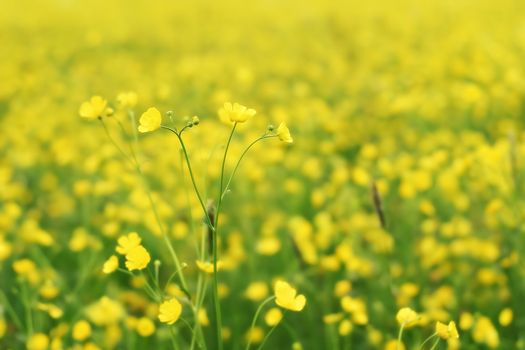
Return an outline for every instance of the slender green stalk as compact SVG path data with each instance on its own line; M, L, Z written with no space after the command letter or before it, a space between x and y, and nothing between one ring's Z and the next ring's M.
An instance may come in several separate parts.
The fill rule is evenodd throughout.
M396 350L400 350L401 348L401 344L402 336L404 328L404 324L405 323L401 324L398 335L398 337L396 345Z
M165 242L171 257L179 274L179 278L184 289L187 290L187 284L183 275L181 265L171 242L162 224L161 220L150 192L149 187L135 153L130 145L130 148L132 159L122 150L111 136L103 120L99 118L109 139L125 158L127 160L132 164L133 164L142 182L155 218L164 241ZM134 127L135 123L133 114L131 112L130 117ZM126 132L122 124L117 120L118 123L124 133ZM135 142L138 143L138 137L137 133L134 133Z
M429 350L434 350L437 346L440 340L439 336L436 341L433 345L431 349Z
M216 323L216 332L218 347L219 350L223 350L222 327L222 318L220 306L220 302L218 292L218 276L217 271L218 249L218 226L221 207L223 195L224 173L228 150L236 128L237 124L236 121L233 126L226 145L221 165L220 181L215 222L215 228L213 232L213 269L214 273L213 280L213 297L215 309Z
M20 319L16 313L5 293L1 290L0 291L0 300L2 304L3 307L5 307L12 320L19 329L24 329L24 327Z
M25 281L21 281L20 285L21 285L22 302L24 306L25 310L26 323L27 327L27 334L29 338L34 332L33 317L31 307L31 301L29 297L28 292L27 286Z
M179 347L176 339L176 335L173 326L168 326L170 332L172 343L174 350L179 350Z
M257 309L255 314L252 320L251 326L249 332L253 332L252 331L254 328L258 317L264 306L275 298L275 296L270 296L261 303ZM248 340L245 350L249 350L251 344L251 340L249 337Z
M424 340L424 341L420 346L419 350L422 350L425 344L429 341L438 334L436 333L434 333L432 334Z
M198 189L189 158L187 150L184 142L180 133L173 129L169 127L165 126L161 126L161 128L168 130L174 133L177 137L181 146L183 152L190 176L194 190L197 196L202 209L205 215L206 222L210 229L215 230L215 228L212 224L210 219L207 213L206 207L203 200L199 190Z
M257 349L258 350L262 350L262 349L269 338L270 336L276 328L281 322L279 322L279 323L272 327L268 332L261 343Z
M251 148L253 146L258 142L265 139L274 137L278 137L275 135L267 135L265 134L255 140L247 146L241 155L236 164L223 191L222 192L221 196L223 199L235 175L242 160L247 153Z

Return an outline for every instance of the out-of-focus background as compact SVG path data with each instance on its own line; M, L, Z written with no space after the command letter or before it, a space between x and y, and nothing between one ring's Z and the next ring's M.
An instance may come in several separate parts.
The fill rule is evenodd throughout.
M136 230L153 259L162 261L161 280L165 282L174 270L147 196L152 195L161 219L185 268L190 296L199 288L197 267L203 215L182 162L177 137L164 130L139 135L138 156L150 191L108 137L99 120L87 121L79 116L79 105L98 94L115 110L105 123L112 138L126 153L140 115L150 106L173 113L173 125L184 126L186 116L199 116L201 122L185 135L198 186L206 199L216 198L220 164L229 127L220 123L216 111L230 100L255 109L258 114L238 128L225 169L230 173L243 149L271 125L287 124L295 141L290 145L271 139L257 144L244 159L224 201L219 254L225 265L219 276L226 349L243 349L250 338L255 347L271 329L261 318L250 332L251 319L261 301L271 294L275 279L288 279L308 300L301 313L288 312L268 340L265 348L294 349L395 349L399 326L395 316L400 307L410 307L421 315L417 325L404 331L402 348L415 349L433 332L435 322L455 321L461 338L439 342L441 349L524 349L525 245L524 202L525 2L517 0L369 1L92 1L25 0L0 2L0 349L172 349L167 328L157 320L158 304L142 290L144 275L102 274L102 267L122 235ZM198 318L209 349L214 349L214 317L210 290ZM121 92L136 92L137 104L133 103L134 122L116 99ZM174 327L181 349L189 348L191 333L180 320ZM382 227L372 200L374 186L379 194L386 224ZM73 334L80 320L91 327L86 337ZM184 304L182 317L195 324L189 308ZM167 289L181 296L176 277Z

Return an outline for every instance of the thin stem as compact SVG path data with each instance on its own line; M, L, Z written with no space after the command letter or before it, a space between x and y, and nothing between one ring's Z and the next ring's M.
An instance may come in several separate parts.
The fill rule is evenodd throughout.
M27 328L28 337L32 335L34 332L33 318L31 308L31 302L29 298L27 287L25 281L21 281L21 283L22 301L25 309L25 313Z
M1 290L0 291L0 299L2 303L2 304L6 309L12 320L16 325L19 329L24 329L23 325L20 319L16 313L5 293Z
M102 118L99 118L100 121L108 138L110 141L117 149L126 160L132 164L134 164L133 160L127 155L113 138L110 133L107 127Z
M440 340L439 336L436 341L433 345L431 349L429 350L434 350L437 346Z
M206 220L208 225L210 229L215 230L207 213L206 207L203 200L199 190L198 189L189 158L184 142L180 134L175 130L169 127L165 126L161 126L161 128L168 130L174 133L177 137L181 146L188 169L194 190L197 196L202 209L205 215Z
M400 350L401 348L402 332L403 334L404 327L405 323L401 324L398 335L398 337L396 345L396 350Z
M242 160L247 153L251 148L253 146L258 142L265 139L275 137L277 137L277 135L266 135L266 134L258 138L248 145L242 153L234 168L224 189L222 192L221 196L223 199L237 171Z
M270 336L276 328L281 322L279 322L270 329L261 343L257 349L258 350L262 350L262 349L269 338Z
M256 311L256 312L253 319L252 320L251 326L249 332L250 334L254 328L258 317L264 306L275 298L275 296L270 296L261 303ZM245 350L249 350L251 344L251 340L249 336L248 339L248 341Z
M221 166L219 189L215 222L215 228L213 234L213 269L214 273L213 280L213 299L215 308L216 324L216 332L218 347L219 350L223 350L222 327L222 321L219 296L218 293L218 276L217 272L218 248L218 228L219 218L223 196L224 172L227 155L231 141L237 125L236 121L233 126L226 144Z
M141 168L135 153L130 145L132 157L131 159L118 145L111 136L105 124L101 118L100 120L109 139L125 158L133 164L142 182L155 218L164 241L165 242L171 257L179 274L179 277L183 288L187 291L187 284L183 275L180 262L168 236L162 224L161 220L150 192L149 187ZM138 137L137 133L134 133L135 144L136 142L138 145ZM130 117L135 128L134 120L134 116L131 112ZM126 132L122 125L119 123L124 133Z
M173 326L168 326L170 332L172 343L174 350L179 350L179 347L176 340L176 336L175 332L173 328Z
M422 350L425 344L429 341L438 334L436 333L431 334L428 338L427 337L424 341L420 346L419 350Z

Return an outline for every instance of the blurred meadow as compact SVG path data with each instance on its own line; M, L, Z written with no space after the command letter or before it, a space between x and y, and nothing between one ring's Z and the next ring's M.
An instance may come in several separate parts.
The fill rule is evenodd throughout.
M441 349L525 349L525 2L518 0L335 0L173 1L119 0L2 0L0 12L0 349L58 350L137 349L373 349L396 350Z

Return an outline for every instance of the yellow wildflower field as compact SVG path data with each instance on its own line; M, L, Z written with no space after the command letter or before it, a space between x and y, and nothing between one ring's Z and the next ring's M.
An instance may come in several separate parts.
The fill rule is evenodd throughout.
M518 0L372 0L194 1L5 0L0 7L0 349L58 350L137 349L315 349L525 349L525 76L525 2Z

